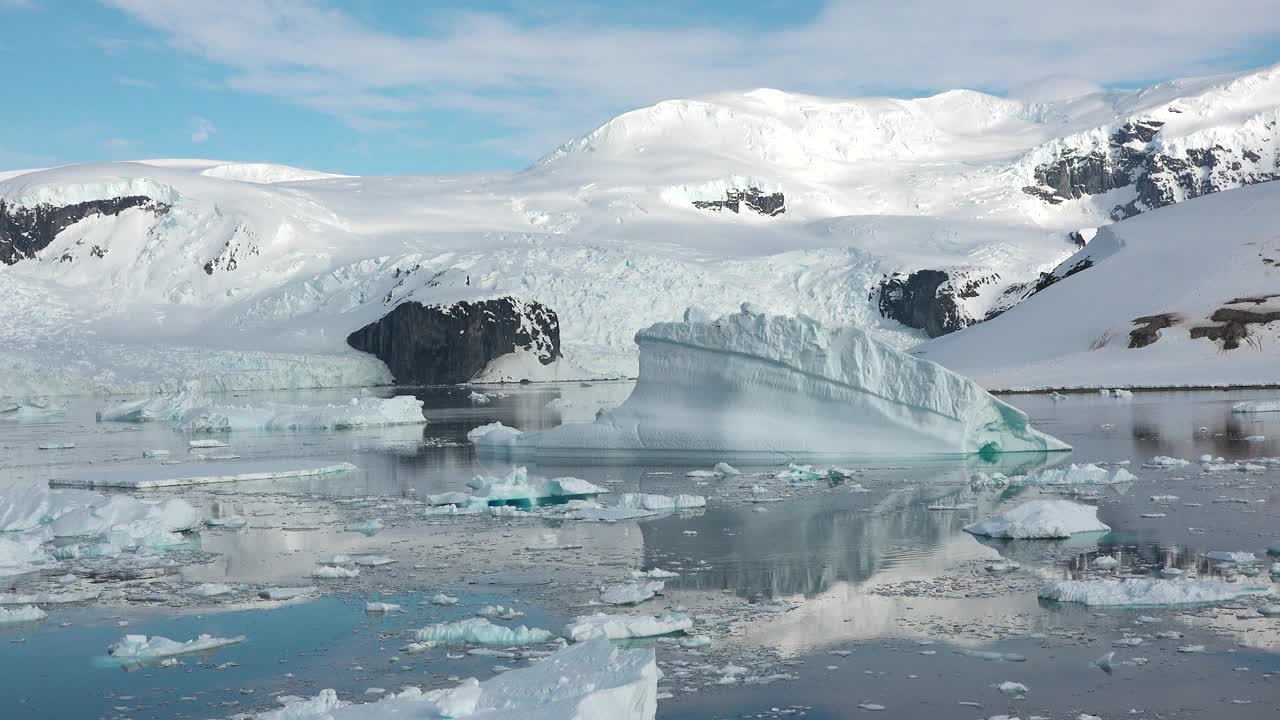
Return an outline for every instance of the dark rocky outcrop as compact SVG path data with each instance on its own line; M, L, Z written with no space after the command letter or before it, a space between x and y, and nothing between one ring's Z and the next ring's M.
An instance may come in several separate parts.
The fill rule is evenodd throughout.
M0 262L9 265L31 258L50 245L59 234L79 221L94 215L115 216L129 208L140 207L160 215L168 211L170 207L145 196L126 196L64 205L42 204L29 207L14 206L0 199ZM105 255L105 249L95 245L90 251L91 255L101 258ZM64 256L62 260L69 260L71 256Z
M534 352L541 363L547 366L561 357L558 317L553 310L538 303L504 297L491 300L427 306L416 302L401 303L380 319L350 334L346 341L351 347L374 355L387 364L397 383L409 385L455 384L469 381L494 359L523 348Z
M1193 339L1206 338L1221 343L1222 350L1232 350L1239 347L1241 341L1249 337L1249 325L1264 324L1280 320L1280 309L1265 309L1256 307L1257 303L1253 303L1253 297L1243 300L1243 304L1254 304L1255 308L1220 307L1209 318L1216 325L1198 326L1190 329L1190 335Z
M784 194L780 192L766 193L755 186L740 190L731 190L727 191L725 200L700 201L693 201L693 206L699 209L726 210L736 213L740 213L742 206L759 214L772 217L785 214L785 201Z
M1129 122L1112 133L1105 147L1088 150L1067 147L1053 161L1034 168L1035 184L1022 190L1051 204L1102 194L1114 189L1133 186L1137 198L1111 209L1111 219L1120 220L1153 209L1218 191L1280 179L1280 158L1247 148L1235 149L1216 144L1209 148L1188 148L1183 158L1166 154L1154 141L1164 124L1158 120ZM1273 122L1265 130L1280 135Z
M946 270L924 269L907 274L899 273L883 277L878 289L878 306L882 316L896 320L906 326L924 330L929 337L937 337L970 326L984 319L972 317L963 306L962 300L976 298L983 286L999 281L998 273L973 273L965 270Z
M1160 330L1170 327L1182 321L1182 317L1175 313L1164 313L1136 318L1132 321L1137 327L1130 331L1130 341L1128 347L1132 349L1142 348L1155 343L1160 337Z

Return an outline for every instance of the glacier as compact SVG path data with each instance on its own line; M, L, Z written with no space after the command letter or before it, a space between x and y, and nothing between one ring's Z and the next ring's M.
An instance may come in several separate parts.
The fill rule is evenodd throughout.
M1070 449L1066 444L1032 429L1025 414L990 395L971 380L897 350L855 327L828 330L811 318L768 315L746 304L738 312L713 321L690 311L683 322L660 323L640 331L635 338L640 354L640 376L630 397L616 409L601 414L594 423L569 423L544 431L515 434L493 428L470 438L480 452L542 458L589 453L630 454L648 452L734 453L757 455L957 456L1014 452L1050 452Z

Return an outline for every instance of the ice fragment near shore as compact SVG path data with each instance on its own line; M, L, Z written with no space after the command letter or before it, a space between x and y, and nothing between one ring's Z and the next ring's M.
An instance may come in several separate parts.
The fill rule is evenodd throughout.
M966 526L965 530L973 534L997 538L1015 538L1038 539L1065 538L1078 533L1110 531L1110 527L1097 520L1097 508L1062 500L1037 500L1025 503L994 517Z
M827 330L812 319L763 315L746 308L740 313L712 321L697 320L656 324L639 332L640 378L627 402L590 423L565 424L547 431L518 434L487 432L470 437L479 449L490 452L553 456L608 451L631 453L654 451L849 454L880 456L953 455L1070 449L1064 443L1031 429L1024 413L990 395L971 380L887 346L856 327Z

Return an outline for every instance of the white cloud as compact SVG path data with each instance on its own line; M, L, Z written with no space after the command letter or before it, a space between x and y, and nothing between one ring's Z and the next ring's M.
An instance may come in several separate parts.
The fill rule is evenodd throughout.
M215 4L177 0L104 0L166 34L174 48L228 67L230 89L279 97L365 127L393 127L430 108L479 113L519 131L531 149L543 150L624 110L668 98L763 86L837 96L901 90L933 91L956 87L999 89L1028 86L1045 77L1066 76L1090 83L1132 83L1214 72L1238 66L1248 50L1280 38L1280 16L1271 0L1130 0L1084 0L1054 4L981 0L959 3L948 0L833 0L806 23L788 22L786 3L761 9L779 15L778 30L756 31L714 26L651 28L607 24L599 14L520 24L490 13L461 13L437 21L430 36L393 35L312 0L224 0Z
M191 132L190 139L193 144L201 144L207 142L216 132L216 127L212 122L205 118L197 116L191 119Z

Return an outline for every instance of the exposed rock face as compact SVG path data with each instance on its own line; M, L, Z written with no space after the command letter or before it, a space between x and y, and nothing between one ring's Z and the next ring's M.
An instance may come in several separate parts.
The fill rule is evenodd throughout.
M1182 317L1176 313L1164 313L1136 318L1132 321L1137 327L1130 331L1130 341L1128 347L1132 349L1142 348L1155 343L1160 337L1160 331L1173 325L1182 322Z
M45 204L28 207L13 206L0 199L0 261L10 266L24 259L34 258L36 254L51 244L60 233L81 220L94 215L114 216L129 208L140 207L160 215L168 211L170 207L145 196L126 196L60 206ZM96 246L89 251L95 257L103 257L105 250Z
M702 201L693 201L693 206L699 209L728 210L736 214L740 212L743 206L759 214L772 217L785 213L785 198L782 192L765 193L758 188L750 187L742 190L731 190L727 191L725 200Z
M1205 338L1221 343L1222 350L1231 350L1239 348L1241 342L1250 336L1248 325L1263 325L1280 320L1280 308L1263 306L1264 301L1277 296L1268 296L1264 298L1251 298L1235 299L1213 312L1209 319L1214 325L1199 326L1190 328L1190 336L1194 339ZM1230 307L1233 305L1249 305L1252 307Z
M879 286L878 306L882 316L896 320L906 326L923 330L932 338L970 326L987 318L975 318L966 308L963 301L977 297L982 286L995 283L1000 279L997 273L975 273L964 270L941 270L925 269L907 274L899 273L883 278Z
M411 301L398 305L382 318L350 334L346 340L351 347L374 355L387 364L397 383L417 385L454 384L468 381L498 357L520 350L532 351L543 365L548 365L561 357L559 323L554 311L538 303L504 297L491 300L427 306Z
M1111 219L1120 220L1153 209L1214 192L1280 179L1280 158L1245 148L1239 149L1216 144L1206 148L1187 147L1175 154L1159 142L1158 134L1165 123L1155 120L1129 122L1112 133L1105 147L1089 149L1069 147L1059 153L1057 159L1034 168L1035 184L1022 190L1051 204L1102 194L1117 188L1133 187L1137 198L1111 208ZM1265 130L1274 135L1280 134L1273 122L1265 124Z

